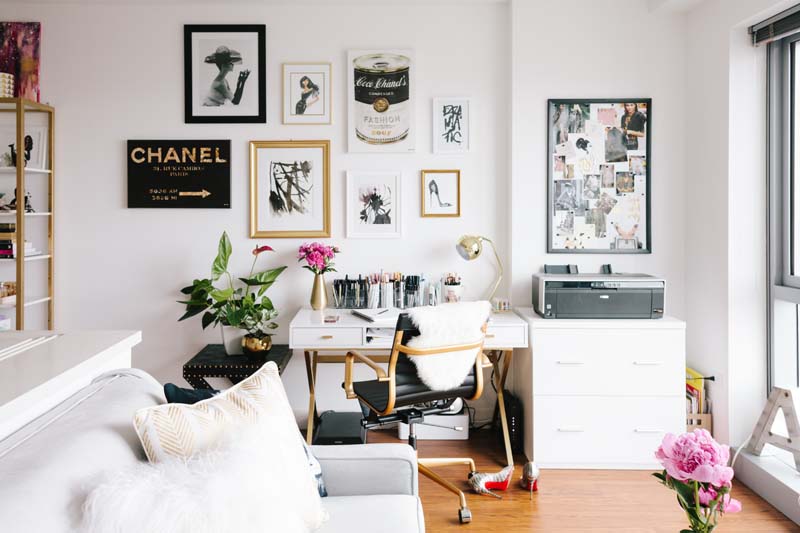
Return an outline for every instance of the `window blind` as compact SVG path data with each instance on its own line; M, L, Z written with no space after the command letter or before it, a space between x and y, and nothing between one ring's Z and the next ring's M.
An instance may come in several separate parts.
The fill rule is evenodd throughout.
M797 5L748 28L752 37L754 46L757 46L771 42L785 37L800 32L800 5Z

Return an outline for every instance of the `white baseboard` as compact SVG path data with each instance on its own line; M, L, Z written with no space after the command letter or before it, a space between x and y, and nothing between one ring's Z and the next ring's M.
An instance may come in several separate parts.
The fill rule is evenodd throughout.
M775 507L795 523L800 525L800 475L796 470L787 464L787 460L781 457L778 449L775 454L765 449L763 456L755 456L743 450L735 465L735 478L744 484L769 503ZM787 454L789 464L791 464L791 454ZM733 493L735 498L735 485Z

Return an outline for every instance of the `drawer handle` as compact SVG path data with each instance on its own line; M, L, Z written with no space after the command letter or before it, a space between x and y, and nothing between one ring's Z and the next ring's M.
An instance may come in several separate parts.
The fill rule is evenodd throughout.
M664 431L660 429L646 428L636 428L635 427L634 432L638 433L649 434L660 433L664 433Z
M581 366L585 364L585 362L581 361L560 361L560 360L555 363L559 365L570 366Z
M634 366L658 366L662 365L662 361L633 361Z
M322 335L320 338L323 340L329 340L334 338L334 336L332 335Z
M485 338L495 338L496 335L494 334L487 334L486 333Z
M558 432L571 433L580 433L584 432L584 428L574 427L560 427L556 429Z

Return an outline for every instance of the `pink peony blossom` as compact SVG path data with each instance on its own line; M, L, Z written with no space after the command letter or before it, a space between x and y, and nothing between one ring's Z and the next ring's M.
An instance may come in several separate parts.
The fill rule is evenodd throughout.
M733 469L727 465L729 458L729 450L728 446L718 444L707 430L697 429L693 431L677 436L670 434L665 435L661 445L654 455L662 464L670 477L680 481L694 480L703 483L710 483L715 486L720 487L729 484L733 477Z

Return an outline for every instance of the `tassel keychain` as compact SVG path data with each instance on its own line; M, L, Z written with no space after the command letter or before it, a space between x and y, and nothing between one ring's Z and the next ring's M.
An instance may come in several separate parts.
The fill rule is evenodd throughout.
M492 489L499 490L506 490L509 486L513 470L513 466L508 466L496 473L491 473L471 472L468 477L468 481L472 489L479 494L487 494L500 499L503 497L492 492Z

